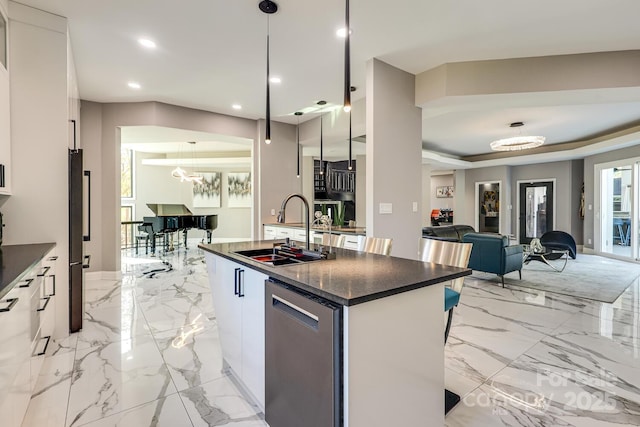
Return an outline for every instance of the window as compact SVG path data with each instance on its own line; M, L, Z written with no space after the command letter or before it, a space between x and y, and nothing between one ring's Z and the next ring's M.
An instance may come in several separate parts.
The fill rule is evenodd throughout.
M134 214L132 205L121 205L121 248L125 248L133 246L133 224L122 224L122 222L129 222L133 220L133 214Z
M134 178L133 169L134 155L132 150L123 147L121 150L121 198L131 199L134 197L133 190L134 187L133 182Z

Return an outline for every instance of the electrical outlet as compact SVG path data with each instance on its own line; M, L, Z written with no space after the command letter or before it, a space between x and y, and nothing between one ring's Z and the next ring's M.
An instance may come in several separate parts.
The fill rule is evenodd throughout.
M275 209L271 209L271 216L275 216Z
M418 204L417 202L413 202L412 205L412 210L413 212L417 212L418 210Z
M589 237L588 242L588 244L592 244L592 241Z

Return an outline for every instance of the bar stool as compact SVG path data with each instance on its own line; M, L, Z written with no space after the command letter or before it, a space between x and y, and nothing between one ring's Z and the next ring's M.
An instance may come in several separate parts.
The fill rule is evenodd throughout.
M363 247L362 251L370 253L389 256L392 248L392 238L386 238L366 237Z

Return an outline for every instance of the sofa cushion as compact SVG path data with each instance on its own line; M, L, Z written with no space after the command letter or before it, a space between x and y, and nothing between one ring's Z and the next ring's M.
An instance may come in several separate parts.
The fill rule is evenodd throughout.
M424 227L422 230L423 237L430 238L438 240L457 241L461 241L463 235L469 232L475 232L472 226L465 225L451 225L447 226L440 226Z

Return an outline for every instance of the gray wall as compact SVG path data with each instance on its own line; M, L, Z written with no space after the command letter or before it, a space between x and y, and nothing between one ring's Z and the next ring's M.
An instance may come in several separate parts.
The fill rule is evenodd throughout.
M263 144L263 122L259 127L257 121L154 102L99 104L83 101L81 111L83 144L86 149L85 156L87 167L92 167L101 178L93 182L92 207L92 221L95 237L88 247L93 246L87 252L92 254L92 271L120 271L119 230L120 183L120 126L155 125L242 137L254 140L253 153L254 204L253 223L256 230L263 220L271 218L269 209L279 207L282 200L287 193L301 191L301 185L295 177L295 154L290 155L295 149L295 126L272 122L272 145ZM252 229L252 236L259 236Z
M555 180L555 229L567 232L573 236L577 244L582 244L582 221L579 217L578 209L580 198L580 190L582 183L583 169L581 160L567 161L519 166L512 167L512 177L513 181L512 192L513 208L511 214L512 232L517 234L518 220L517 216L518 190L517 181L536 180Z
M640 145L587 157L584 160L585 205L584 234L583 238L585 248L594 249L594 237L595 231L594 216L594 212L593 208L596 195L594 185L595 165L599 164L632 158L640 156ZM587 209L590 205L593 209ZM591 239L591 243L587 242Z
M393 255L413 259L418 258L422 219L421 109L415 106L415 76L376 59L367 61L366 125L367 129L366 158L366 217L367 236L393 238ZM392 204L392 214L380 214L380 203Z
M453 173L449 175L432 175L430 182L429 191L430 203L431 209L454 209L454 198L440 198L436 197L436 188L442 186L454 186L454 178ZM425 217L429 217L431 212L425 212Z

